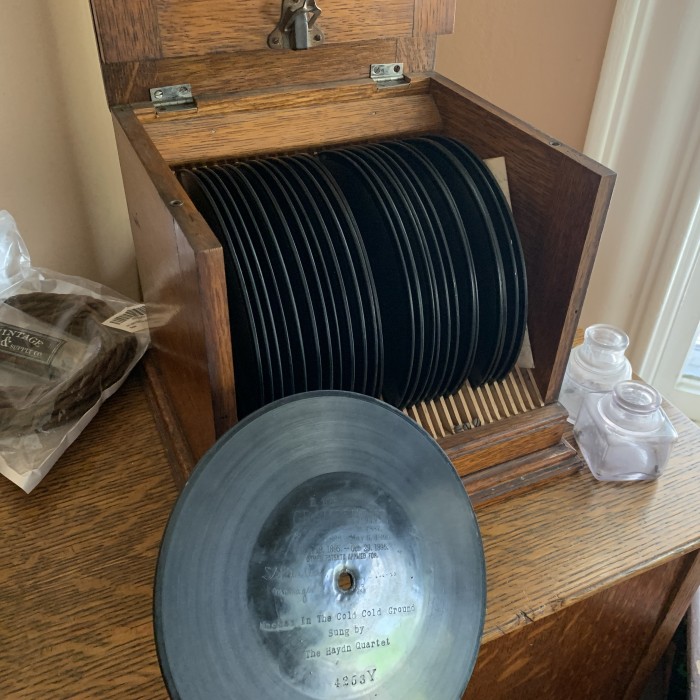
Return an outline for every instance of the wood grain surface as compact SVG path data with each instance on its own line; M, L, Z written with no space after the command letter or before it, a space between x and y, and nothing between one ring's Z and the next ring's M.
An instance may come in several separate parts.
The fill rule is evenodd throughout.
M557 444L475 472L461 479L473 505L479 506L539 488L550 481L564 477L577 471L582 465L579 453L565 439Z
M399 38L397 41L397 53L395 62L403 63L405 74L412 76L431 73L434 69L436 57L437 39L435 35L407 38Z
M134 375L102 408L100 413L32 495L28 497L7 480L0 483L0 625L0 697L12 700L70 698L166 698L154 651L151 623L152 580L159 541L176 493L140 378ZM572 684L595 689L596 678L581 678L584 670L597 673L581 656L568 657L569 647L580 635L587 645L582 653L595 653L598 642L610 650L607 663L611 669L618 657L610 654L627 644L633 631L637 661L646 658L658 631L678 608L671 599L691 561L685 556L700 548L700 430L670 406L669 413L681 436L663 476L655 483L614 484L597 483L586 469L529 493L476 508L486 555L488 600L482 652L471 687L486 689L475 697L494 700L497 685L530 675L545 678L549 688L560 688L558 674L580 669ZM500 649L512 650L510 667L492 665ZM620 696L588 694L588 700L613 700ZM572 695L532 696L568 700Z
M273 88L282 84L290 87L309 83L313 79L321 83L342 79L359 79L369 77L371 63L390 63L399 60L399 50L395 38L370 42L342 44L337 46L325 45L311 51L289 51L278 53L266 49L239 56L224 54L213 54L205 56L124 62L103 65L103 74L109 105L150 101L149 88L184 83L191 84L195 97L217 94L237 93L269 87Z
M455 22L456 0L415 0L415 8L413 30L414 36L421 36L453 33Z
M95 419L29 497L4 478L0 483L0 694L4 700L35 699L39 700L166 698L153 644L151 614L154 566L162 534L176 490L168 470L163 468L165 456L139 380L133 376L102 408Z
M441 447L445 450L460 476L466 476L480 469L497 465L559 443L563 435L568 413L558 404L552 404L491 423L476 430L445 437L439 440Z
M666 587L668 594L656 619L656 626L652 635L641 644L639 637L635 640L643 651L624 694L624 700L636 700L643 692L649 676L656 667L660 659L668 647L681 621L688 611L694 595L700 589L700 552L696 551L684 556L677 575L671 584ZM675 559L664 567L668 568L677 563ZM646 612L648 616L652 606L647 606Z
M658 637L655 627L658 618L662 616L678 583L686 577L689 561L698 556L694 553L672 561L621 583L554 615L535 622L495 643L482 646L473 678L463 699L468 700L615 700L638 698L645 685L631 686L636 668L642 668L646 650ZM644 682L651 669L645 668ZM671 637L664 635L667 645Z
M348 90L330 88L313 95L278 94L278 105L246 110L239 105L227 110L222 102L219 108L214 104L202 106L195 118L152 118L142 115L144 128L167 163L173 165L210 161L232 157L246 157L304 149L326 147L351 141L386 138L419 131L441 129L440 116L431 97L411 88L379 92L368 78L366 86L374 92L365 99L345 99Z
M217 52L239 52L267 48L267 38L280 20L281 2L267 0L263 2L251 3L247 6L233 3L229 0L157 0L163 58ZM334 0L330 3L318 2L322 12L316 23L323 29L326 43L333 44L411 35L413 31L414 0Z
M90 0L103 65L123 63L137 64L141 61L168 60L225 54L228 60L247 65L251 74L261 78L265 71L253 59L267 53L273 62L289 52L268 49L267 39L280 20L282 0L269 0L247 5L224 0ZM362 42L369 47L379 41L426 37L453 32L456 0L334 0L330 3L320 2L321 14L317 21L325 36L324 44L300 54L315 54L320 48ZM309 56L308 61L317 61L316 57ZM372 63L382 62L378 57Z
M223 432L236 422L235 390L230 331L222 248L175 178L146 136L130 110L116 109L114 113L117 143L137 256L141 284L149 315L153 347L164 385L195 459L199 458Z
M95 28L102 61L108 63L126 61L133 58L144 59L160 58L162 54L160 43L160 29L158 23L156 0L91 0Z
M664 475L658 481L621 484L597 482L586 468L569 477L536 490L477 510L486 553L489 606L483 640L489 641L558 611L599 591L700 547L700 429L673 407L667 406L669 416L683 437L675 447Z

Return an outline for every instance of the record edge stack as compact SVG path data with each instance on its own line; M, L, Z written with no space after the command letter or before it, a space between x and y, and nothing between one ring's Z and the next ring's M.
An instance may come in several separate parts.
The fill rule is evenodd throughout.
M387 400L425 428L437 440L544 406L530 369L515 364L526 332L527 286L523 254L510 207L494 175L463 143L449 137L430 135L415 138L355 145L316 152L182 167L176 173L224 248L240 416L282 396L313 389L353 390Z

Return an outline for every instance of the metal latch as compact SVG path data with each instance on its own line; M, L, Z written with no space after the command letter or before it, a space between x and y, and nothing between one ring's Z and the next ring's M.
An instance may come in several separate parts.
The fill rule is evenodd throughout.
M280 19L275 29L268 37L268 46L273 49L292 49L297 50L308 49L323 43L325 37L323 32L316 22L321 13L321 9L317 5L315 0L283 0Z
M192 89L190 84L182 84L178 85L151 88L150 91L151 100L157 114L167 112L190 111L197 109L197 105L192 93Z
M376 83L378 87L391 87L404 84L409 83L410 79L404 74L403 63L390 63L386 64L372 64L370 70L370 76Z

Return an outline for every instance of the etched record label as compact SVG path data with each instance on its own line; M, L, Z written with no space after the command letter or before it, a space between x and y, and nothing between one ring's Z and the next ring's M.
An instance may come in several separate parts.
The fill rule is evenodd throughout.
M371 477L347 472L318 476L300 485L273 510L262 529L254 548L248 575L248 596L250 609L258 621L259 640L271 656L271 665L291 684L312 698L353 697L394 673L410 654L423 613L418 539L403 510L385 487Z

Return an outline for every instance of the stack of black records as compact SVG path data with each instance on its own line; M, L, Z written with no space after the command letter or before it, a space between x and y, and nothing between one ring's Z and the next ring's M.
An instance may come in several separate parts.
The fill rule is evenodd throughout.
M473 387L504 378L517 361L525 332L527 309L526 272L517 230L507 201L489 168L462 143L442 135L337 148L320 152L180 169L182 184L222 244L225 259L239 416L244 416L275 399L314 389L342 389L374 396L402 408L457 392L467 380Z

